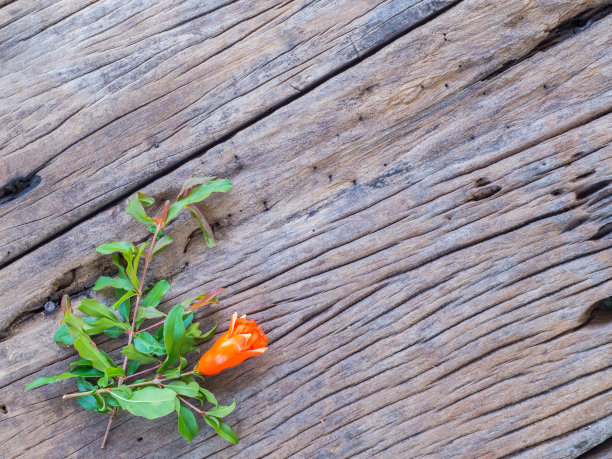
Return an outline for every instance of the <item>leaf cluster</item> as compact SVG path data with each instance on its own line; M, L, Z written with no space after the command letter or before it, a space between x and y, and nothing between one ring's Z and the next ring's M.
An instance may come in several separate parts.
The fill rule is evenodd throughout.
M65 296L62 306L64 313L60 326L55 333L56 342L74 347L80 358L69 365L67 372L54 376L38 378L26 386L26 390L73 377L80 392L65 397L74 397L85 410L101 413L115 412L122 409L136 416L153 419L176 412L180 434L190 441L198 434L198 426L194 412L198 415L222 437L235 444L239 440L233 430L221 420L235 409L235 400L228 406L219 405L214 395L202 386L203 379L196 371L186 371L187 360L185 355L196 350L198 345L213 336L217 324L205 332L199 331L199 324L193 321L195 309L210 303L218 302L217 296L224 289L216 289L188 299L176 305L166 314L158 308L171 285L168 281L162 280L147 286L144 280L148 264L154 256L163 252L174 240L162 231L186 207L198 223L209 246L214 247L212 230L195 204L215 192L227 192L231 187L230 181L207 177L193 177L186 181L174 202L164 204L160 218L151 218L145 209L154 203L154 199L143 193L135 193L128 202L126 212L149 229L153 234L151 241L136 245L126 241L109 242L96 248L99 253L112 256L112 261L117 269L116 277L101 276L95 283L93 290L114 289L114 303L107 305L95 299L83 298L76 313L72 308L69 297ZM128 343L121 348L123 365L117 363L95 343L94 336L104 334L112 338L128 338ZM141 328L146 321L154 321L153 325Z

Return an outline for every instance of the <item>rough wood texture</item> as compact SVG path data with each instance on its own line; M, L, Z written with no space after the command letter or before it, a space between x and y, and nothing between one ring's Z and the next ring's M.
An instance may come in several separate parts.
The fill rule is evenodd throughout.
M21 0L0 11L6 25L0 29L0 87L6 88L0 107L2 161L0 165L0 188L20 179L35 180L25 195L0 207L0 264L9 261L40 242L88 216L201 149L297 95L449 5L454 0L320 1L216 1L130 2L117 8L117 1L68 0L56 5Z
M148 422L121 416L106 453L110 457L251 457L448 456L479 457L576 457L612 435L611 313L596 308L598 301L612 293L612 159L611 18L605 10L593 16L588 10L605 4L597 1L495 2L465 0L416 29L176 169L154 179L144 190L160 198L172 196L181 180L194 173L228 176L236 186L230 194L211 198L202 209L217 231L218 247L208 251L187 218L177 221L170 230L177 242L151 269L173 283L166 307L196 291L224 284L229 288L223 303L202 313L201 322L220 321L222 329L234 309L256 317L271 335L270 353L210 380L222 400L238 390L239 408L230 419L242 438L238 448L205 434L189 445L177 435L174 418ZM24 397L22 389L31 378L61 371L75 356L51 343L56 318L39 314L44 301L67 291L76 299L88 294L98 271L111 268L92 252L97 244L135 233L121 202L68 230L0 270L0 322L2 329L0 383L0 438L10 456L97 456L105 422L58 397L70 388L69 382L43 387ZM100 344L116 357L108 341ZM569 25L569 37L557 41Z

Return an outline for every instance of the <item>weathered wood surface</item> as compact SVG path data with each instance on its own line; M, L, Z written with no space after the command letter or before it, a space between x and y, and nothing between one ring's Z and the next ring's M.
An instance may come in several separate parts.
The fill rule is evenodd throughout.
M8 202L0 209L0 265L97 211L103 206L225 136L274 107L287 101L457 0L407 0L313 2L309 0L293 1L135 2L124 5L115 1L80 0L36 2L23 0L0 10L0 20L6 25L0 29L0 86L6 88L0 106L2 160L0 171L5 183L26 178L32 189L22 198Z
M237 390L240 406L231 419L242 439L237 448L205 434L188 446L177 434L174 420L145 421L121 416L105 453L110 457L193 457L264 456L333 457L362 456L575 457L612 435L611 313L596 309L598 301L611 294L612 155L611 18L604 11L583 22L563 41L556 42L558 27L604 1L490 2L462 1L364 59L165 175L163 166L143 172L149 194L169 198L183 179L192 173L228 176L236 186L230 194L213 198L203 207L218 236L218 247L207 251L189 220L176 221L170 231L178 242L151 268L157 276L172 280L167 307L193 292L223 284L229 287L225 301L201 315L201 322L226 321L234 309L261 320L271 339L270 352L210 381L222 399ZM9 456L97 456L106 422L60 399L71 383L40 388L24 397L22 389L31 378L61 371L74 356L53 344L51 331L57 319L38 313L45 300L67 292L76 299L88 294L96 274L109 266L91 251L98 244L135 232L121 201L83 221L73 215L16 249L21 252L54 234L54 238L0 270L0 310L4 341L0 342L0 438ZM150 154L170 155L190 144L176 139ZM15 209L44 183L8 204ZM160 121L150 115L141 121L146 128ZM106 152L95 158L107 165ZM216 136L205 133L205 144Z

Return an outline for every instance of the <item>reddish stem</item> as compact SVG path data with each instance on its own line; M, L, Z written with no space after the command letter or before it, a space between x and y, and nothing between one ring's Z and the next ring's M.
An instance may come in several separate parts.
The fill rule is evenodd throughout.
M117 408L113 407L105 433L101 446L102 449L104 449L106 445L107 439L110 431L111 425L113 420L116 415L116 409Z
M161 224L157 222L155 231L153 235L152 241L149 247L148 253L145 259L145 263L141 277L139 287L139 291L137 297L132 320L131 329L129 333L128 340L128 346L132 343L133 337L135 333L136 326L136 322L137 314L142 297L142 292L144 288L144 282L148 266L152 258L152 254L157 238L158 233L160 229ZM123 368L125 370L127 366L128 359L127 355L124 357ZM121 384L121 378L120 381Z
M182 397L177 395L177 399L178 397L184 404L192 409L198 413L202 415L206 415L206 412L202 410L201 410L186 400Z
M147 327L137 331L133 334L139 334L137 333L143 332L161 325L164 324L165 320L165 319L161 321Z
M124 380L124 381L128 379L145 373L158 368L161 367L161 363L155 366L141 371L125 377Z
M141 277L132 321L128 334L128 346L131 344L135 333L137 312L142 298L142 292L144 288L144 282L148 266L152 257L152 254L162 222L156 222L156 228L146 257L145 258L145 263ZM105 447L106 441L117 409L113 408L107 427L106 433L103 440L102 447L103 449ZM126 370L128 361L127 354L124 358L122 367L124 371ZM121 385L125 378L124 377L120 377L117 385ZM165 209L169 206L167 202L164 207L164 212L168 213Z

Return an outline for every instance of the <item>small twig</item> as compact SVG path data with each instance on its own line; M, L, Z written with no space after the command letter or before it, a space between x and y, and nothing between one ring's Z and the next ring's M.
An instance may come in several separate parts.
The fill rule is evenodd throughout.
M84 396L92 394L107 393L111 391L116 388L106 388L104 389L99 389L93 392L78 392L69 394L65 394L62 398L64 399ZM154 385L163 386L162 382L177 378L165 378L163 379L159 378L155 378L150 381L127 385L125 386L130 388L143 386L146 385ZM190 371L192 372L182 373L177 377L182 377L194 374L196 371Z
M157 238L157 236L161 227L161 223L157 223L155 231L153 235L152 240L149 246L148 254L145 258L145 262L139 285L139 291L137 295L132 321L131 328L128 334L128 346L131 344L135 333L136 325L136 320L139 307L140 303L142 299L142 291L144 288L144 283L147 270L150 262L152 258L152 254ZM123 367L124 371L127 368L128 358L127 354L124 358ZM120 385L122 381L121 377L119 383Z
M177 396L183 403L198 413L202 415L206 415L206 412L197 408L197 407L192 404L186 400L182 397L181 396Z
M153 367L149 368L125 377L124 380L124 381L128 379L145 373L158 368L161 367L162 364L161 363Z
M165 319L161 321L147 327L137 331L133 334L137 334L148 330L164 324L165 320Z
M131 344L135 333L137 313L142 297L142 292L144 288L144 282L148 266L152 256L152 252L156 242L158 234L162 224L161 221L156 223L156 228L152 238L147 255L145 258L145 263L139 285L135 307L132 322L129 330L128 331L128 346ZM104 448L107 437L116 412L114 407L107 426L107 431L103 440L102 448ZM128 356L125 355L122 367L125 372L128 362ZM117 385L121 385L125 378L120 377ZM167 204L164 208L164 213L167 207Z
M101 446L102 449L104 449L106 445L107 439L110 431L111 425L113 420L116 415L116 409L117 408L113 407L105 433Z

